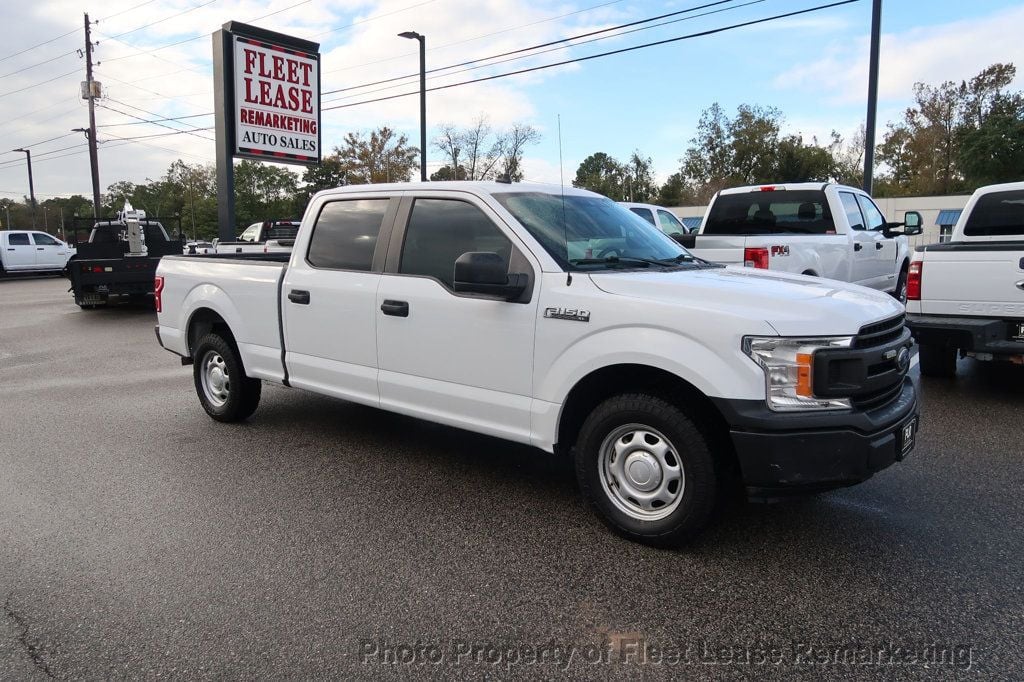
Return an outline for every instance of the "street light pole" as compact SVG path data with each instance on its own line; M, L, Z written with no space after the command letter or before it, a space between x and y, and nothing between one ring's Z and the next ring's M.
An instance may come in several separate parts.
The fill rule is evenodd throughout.
M426 95L425 76L426 72L425 53L425 36L416 32L410 31L398 34L400 38L415 39L419 42L420 70L420 131L421 181L427 181L426 151Z
M873 0L869 60L867 115L865 129L864 169L863 186L864 191L871 195L873 186L874 159L876 127L879 70L880 34L880 29L882 5L882 0Z
M26 154L29 184L30 193L31 213L32 228L35 229L36 225L36 201L34 193L34 189L31 160L31 153L29 149L19 148L12 151L18 152L22 152Z

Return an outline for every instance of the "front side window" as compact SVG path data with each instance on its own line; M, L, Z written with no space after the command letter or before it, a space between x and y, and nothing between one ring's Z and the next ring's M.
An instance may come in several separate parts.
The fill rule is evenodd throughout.
M239 240L241 242L255 242L258 238L261 227L261 224L257 223L250 226L240 235Z
M886 223L884 216L874 203L874 202L862 195L857 195L857 199L866 222L868 230L877 230L883 227Z
M539 192L494 193L494 197L529 232L561 266L570 270L660 265L675 265L693 258L685 249L658 229L617 203L605 197L573 194L564 196Z
M43 246L58 246L59 242L55 239L44 233L33 233L33 239L36 245Z
M964 234L971 236L993 236L1002 237L1015 236L1024 234L1024 190L1015 190L1011 191L993 192L982 195L972 209L964 228Z
M658 218L661 230L669 235L686 234L686 230L677 218L672 214L667 211L658 210Z
M864 220L856 198L852 193L846 192L840 192L841 201L849 223L852 229L857 230L865 230L865 225Z
M9 244L13 246L17 246L24 245L26 246L30 244L29 239L29 235L26 233L13 233L9 235Z
M455 261L465 252L494 252L503 258L507 265L511 259L512 243L491 220L477 207L464 201L447 199L419 198L414 202L405 237L399 269L399 273L433 277L452 289Z
M373 256L384 216L387 210L389 198L332 201L324 205L313 228L307 259L312 267L334 269L368 271L372 269Z

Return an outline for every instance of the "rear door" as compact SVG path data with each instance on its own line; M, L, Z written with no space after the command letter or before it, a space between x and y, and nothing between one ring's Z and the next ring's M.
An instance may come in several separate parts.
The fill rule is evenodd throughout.
M381 407L523 442L530 442L533 351L538 296L532 292L539 269L517 238L485 202L467 193L427 192L404 201L388 253L387 266L377 297L377 329ZM454 263L461 254L473 251L498 253L513 272L530 272L530 295L513 302L482 296L456 293L453 288Z
M291 385L371 405L378 405L376 330L379 312L376 306L376 295L383 267L387 241L400 198L384 193L369 193L365 195L344 195L326 199L315 209L316 216L309 239L305 240L286 271L281 296L285 333L286 361Z
M18 270L29 270L34 268L36 263L35 246L31 240L28 232L8 232L6 236L4 262L6 269L13 271Z
M69 255L66 245L62 242L45 233L33 232L31 236L35 246L35 269L62 269L66 263Z

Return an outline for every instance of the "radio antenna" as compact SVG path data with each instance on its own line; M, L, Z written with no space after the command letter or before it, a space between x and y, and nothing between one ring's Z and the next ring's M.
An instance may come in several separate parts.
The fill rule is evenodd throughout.
M560 119L560 114L557 114L557 120L559 155L559 168L561 197L562 219L563 234L566 251L567 279L566 285L571 287L572 279L571 265L569 263L569 250L565 204L565 199L562 148L562 141Z

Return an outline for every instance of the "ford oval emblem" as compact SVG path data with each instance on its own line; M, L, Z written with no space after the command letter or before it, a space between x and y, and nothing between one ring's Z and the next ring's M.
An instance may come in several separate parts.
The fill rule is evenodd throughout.
M905 347L901 348L897 357L897 366L900 372L905 372L909 369L910 361L910 351Z

